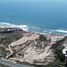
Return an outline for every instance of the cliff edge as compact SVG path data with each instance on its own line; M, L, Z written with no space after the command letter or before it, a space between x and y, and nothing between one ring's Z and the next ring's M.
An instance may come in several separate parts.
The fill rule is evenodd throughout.
M38 65L46 65L51 64L57 59L56 56L56 54L59 58L60 57L62 56L58 56L59 52L58 54L57 48L59 51L59 46L61 50L60 51L61 54L62 52L62 50L66 45L65 44L67 43L66 40L67 42L67 37L63 35L58 36L60 35L53 35L49 34L48 36L48 34L44 35L37 33L30 32L20 31L13 31L15 32L6 33L8 32L2 33L0 33L0 49L1 47L0 52L0 58L3 58L15 61L19 61L23 63L23 62L26 63ZM61 49L61 46L63 46L63 48ZM57 58L61 61L62 58L61 59Z

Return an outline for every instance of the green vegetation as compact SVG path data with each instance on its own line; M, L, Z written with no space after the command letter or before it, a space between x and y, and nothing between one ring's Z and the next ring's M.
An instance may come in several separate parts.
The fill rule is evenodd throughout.
M44 35L40 35L39 40L42 41L47 41L47 39Z
M51 49L53 49L53 52L55 56L55 59L53 63L52 64L48 64L48 65L44 67L65 67L65 58L62 52L63 48L64 48L63 44L67 39L67 37L63 38L62 40L58 41L54 44L52 45Z
M9 53L9 51L10 50L6 50L6 47L8 49L8 46L10 43L19 39L23 36L22 33L24 31L19 31L21 32L17 32L7 33L0 33L0 58L5 57L6 57L7 53Z
M54 60L53 64L51 64L47 67L63 67L64 65L65 58L62 52L62 50L64 47L61 42L64 42L62 40L57 42L55 42L57 43L52 45L54 46L50 47L53 49L54 56L55 54L55 62Z

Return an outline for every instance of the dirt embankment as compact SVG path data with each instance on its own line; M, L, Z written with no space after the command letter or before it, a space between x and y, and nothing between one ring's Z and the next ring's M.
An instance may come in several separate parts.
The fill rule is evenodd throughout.
M56 47L59 48L57 46L61 45L66 46L67 41L65 36L57 36L53 35L55 36L51 35L47 35L47 36L39 34L29 32L19 31L21 32L16 31L18 32L6 33L0 33L0 49L1 47L0 52L0 57L8 58L10 60L23 62L37 65L43 65L52 64L54 62L55 58L55 54L58 54L53 52L55 51L53 50L57 50L55 49Z
M9 45L9 49L11 53L6 57L13 60L18 60L19 61L28 63L32 64L41 65L45 65L49 63L53 62L54 58L54 53L53 55L52 49L50 49L52 45L51 46L51 42L50 37L47 38L46 36L38 34L32 33L30 34L32 35L28 35L31 33L25 33L23 37L18 40L13 42Z

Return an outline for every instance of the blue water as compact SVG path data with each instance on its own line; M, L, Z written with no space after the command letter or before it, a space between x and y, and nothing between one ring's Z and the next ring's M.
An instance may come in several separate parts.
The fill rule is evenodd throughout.
M38 28L40 29L35 29L33 30L44 31L48 29L49 30L53 30L56 29L54 30L60 29L65 30L67 33L66 29L67 31L67 0L0 0L0 22L7 22L13 24L17 24L28 25L30 28L30 26L33 27Z

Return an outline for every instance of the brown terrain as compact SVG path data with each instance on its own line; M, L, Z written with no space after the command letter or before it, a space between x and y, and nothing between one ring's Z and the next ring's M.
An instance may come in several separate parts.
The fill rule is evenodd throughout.
M11 60L15 61L19 61L23 63L23 62L26 63L38 65L45 65L53 63L55 60L55 55L54 51L55 47L62 45L64 47L66 47L67 45L66 46L67 42L67 37L63 35L54 35L48 34L50 35L46 34L48 35L44 35L37 33L39 34L31 32L27 32L20 30L22 31L7 32L9 33L3 32L1 32L0 35L0 49L1 47L0 51L1 53L0 54L0 58Z

